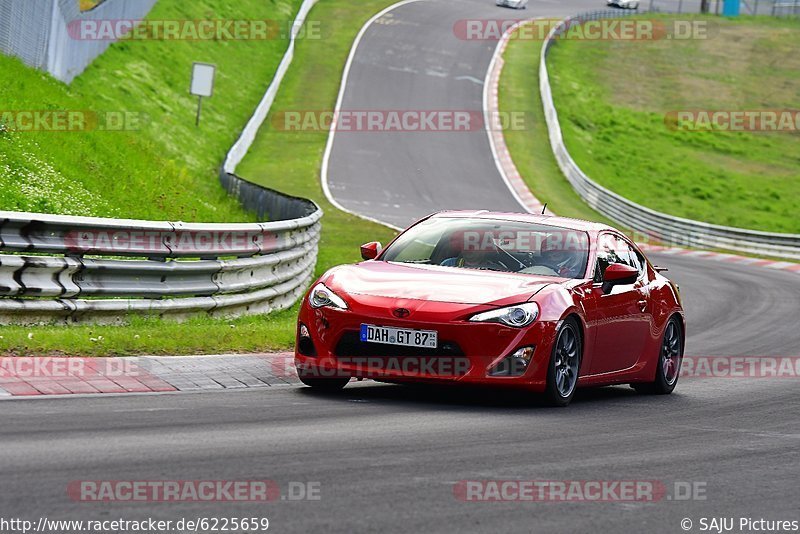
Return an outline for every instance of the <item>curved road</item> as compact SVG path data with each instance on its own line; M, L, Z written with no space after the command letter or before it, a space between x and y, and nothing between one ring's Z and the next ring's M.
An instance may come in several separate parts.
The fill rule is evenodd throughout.
M527 11L516 11L495 7L493 0L424 0L397 7L376 20L364 34L351 65L341 105L341 110L407 110L417 112L469 111L481 115L483 108L483 83L498 41L464 39L465 21L539 17L558 18L578 11L598 8L595 1L533 1ZM392 132L374 133L340 131L336 133L328 162L327 180L330 193L338 204L349 210L402 228L420 217L441 209L488 209L508 211L524 211L506 187L494 164L486 131L479 126L468 131L452 132Z
M0 462L3 478L0 518L119 519L267 516L275 532L681 532L680 519L693 519L696 532L701 517L742 517L799 520L797 481L800 477L800 402L797 379L692 379L683 379L672 396L640 397L625 386L582 391L566 410L539 408L523 395L486 391L432 391L363 382L331 396L291 387L238 392L10 401L2 403ZM415 217L445 206L518 209L493 165L484 132L473 134L337 135L330 159L330 190L347 208L401 225ZM452 37L452 20L470 17L506 17L518 14L495 9L492 0L432 0L404 5L366 32L351 70L344 102L358 109L426 109L440 105L452 109L480 109L481 86L460 76L483 78L494 44L464 42ZM656 258L682 286L690 328L687 352L705 355L800 355L800 286L797 274L663 254ZM78 480L273 479L285 490L290 481L320 482L321 500L264 504L232 503L75 503L66 493L68 482ZM673 496L654 502L529 503L463 502L454 497L454 483L477 479L617 480L659 480ZM557 16L596 6L595 2L532 1L525 16ZM706 499L687 500L674 498L675 483L700 485Z

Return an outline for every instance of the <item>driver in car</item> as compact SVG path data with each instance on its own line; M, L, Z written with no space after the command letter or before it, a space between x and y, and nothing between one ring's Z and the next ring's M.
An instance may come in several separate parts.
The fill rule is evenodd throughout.
M462 249L457 256L444 259L439 265L445 266L462 267L476 269L484 269L500 271L507 271L510 269L497 259L497 255L494 251Z
M565 278L576 278L582 275L582 261L579 254L574 251L568 250L561 247L543 245L539 263L544 266L552 270L559 276Z

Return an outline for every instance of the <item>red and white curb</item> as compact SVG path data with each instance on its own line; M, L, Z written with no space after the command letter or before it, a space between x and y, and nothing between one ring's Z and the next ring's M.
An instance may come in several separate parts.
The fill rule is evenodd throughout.
M0 357L0 398L29 397L56 395L116 394L259 388L298 383L292 353L266 353L243 355L172 356L164 357L149 356L105 358L71 357Z
M800 264L791 262L755 258L726 253L700 250L693 250L675 247L645 244L639 244L640 248L647 252L655 252L661 254L692 257L743 265L747 265L791 272L800 274Z

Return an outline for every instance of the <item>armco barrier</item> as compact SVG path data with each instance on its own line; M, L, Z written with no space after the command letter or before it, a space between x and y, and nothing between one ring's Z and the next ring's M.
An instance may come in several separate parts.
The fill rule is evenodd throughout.
M214 224L138 221L11 212L0 213L0 323L50 322L54 319L69 321L115 321L130 313L184 316L199 312L222 316L267 312L289 306L304 292L314 271L322 211L312 202L263 189L262 196L269 196L271 204L287 220L272 220L266 223Z
M723 226L667 215L637 204L601 186L586 175L578 166L569 153L564 143L556 109L553 101L546 59L550 48L557 43L556 38L570 24L579 24L587 20L619 17L622 13L618 10L608 10L588 13L567 19L552 29L542 48L540 66L540 91L552 149L560 169L572 186L585 202L597 211L625 226L668 244L700 248L723 249L800 260L800 235L775 233Z

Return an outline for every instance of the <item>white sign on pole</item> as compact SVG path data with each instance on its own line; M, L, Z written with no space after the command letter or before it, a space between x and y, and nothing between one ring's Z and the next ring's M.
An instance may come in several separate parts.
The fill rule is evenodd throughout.
M195 62L193 66L191 86L190 94L202 97L211 97L213 93L214 78L216 69L215 65Z
M212 97L216 66L210 64L195 62L193 65L192 77L190 91L192 95L198 96L198 103L196 119L196 126L199 126L200 121L203 97Z

